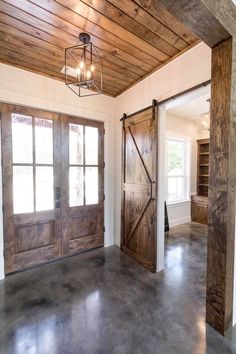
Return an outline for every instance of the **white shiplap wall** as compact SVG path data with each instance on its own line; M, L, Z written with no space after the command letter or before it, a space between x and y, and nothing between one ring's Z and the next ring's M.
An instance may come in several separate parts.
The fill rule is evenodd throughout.
M77 116L102 121L105 123L105 161L106 165L105 172L105 192L106 196L105 205L105 225L106 229L105 236L105 247L114 244L114 182L114 145L115 135L114 114L114 98L102 95L92 97L88 97L80 99L65 86L62 82L13 67L4 64L0 64L0 102L6 102L35 107L43 109ZM3 243L2 214L0 211L0 279L4 277ZM2 203L2 195L0 189L0 203Z

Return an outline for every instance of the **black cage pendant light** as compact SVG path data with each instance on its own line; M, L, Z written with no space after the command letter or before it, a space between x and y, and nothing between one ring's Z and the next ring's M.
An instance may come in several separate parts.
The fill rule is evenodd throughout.
M102 61L100 57L96 48L91 41L90 35L86 33L81 33L79 37L81 44L71 47L65 49L65 65L62 70L65 75L65 83L74 93L80 97L95 95L101 94L103 89L103 82L102 74L103 70Z

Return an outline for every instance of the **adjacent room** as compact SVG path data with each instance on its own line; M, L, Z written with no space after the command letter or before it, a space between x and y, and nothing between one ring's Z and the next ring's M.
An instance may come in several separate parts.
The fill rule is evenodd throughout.
M236 353L236 281L235 230L236 132L235 127L236 105L236 8L234 0L193 0L189 1L155 0L0 0L0 154L0 198L2 206L0 213L0 354L143 354Z
M171 227L183 224L191 221L207 225L208 214L207 210L208 202L209 170L209 141L210 119L210 84L198 90L198 92L192 92L198 97L186 97L186 99L180 98L179 102L173 107L166 110L166 159L165 163L166 167L166 197L169 225Z

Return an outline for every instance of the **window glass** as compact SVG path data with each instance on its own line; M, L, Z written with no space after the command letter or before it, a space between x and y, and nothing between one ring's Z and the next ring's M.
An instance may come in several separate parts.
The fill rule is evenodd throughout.
M18 114L12 114L12 153L13 163L32 163L33 159L33 148L32 141L33 137L32 130L32 117Z
M75 124L69 124L69 160L70 164L83 164L83 144L84 146L83 139L84 139L83 134L83 126Z
M69 170L69 206L72 207L76 206L80 206L84 204L84 198L83 179L84 181L83 172L83 167L71 167L70 165Z
M37 166L36 169L36 211L52 210L54 207L53 178L53 167L43 166Z
M35 118L35 147L36 163L39 164L52 164L53 162L53 124L52 120L45 119L39 118Z
M33 212L34 210L33 184L33 166L13 166L13 208L14 214L25 213Z
M97 204L98 202L98 167L86 167L85 172L85 192L86 190L85 199L86 205Z
M98 165L98 128L90 127L86 126L85 129L85 161L86 165Z
M187 169L189 164L188 165L187 156L188 158L187 149L188 145L186 140L182 140L169 138L167 140L167 187L166 196L167 202L177 202L186 200L188 197L188 173Z
M168 140L168 176L170 176L183 175L185 170L185 142L181 141Z

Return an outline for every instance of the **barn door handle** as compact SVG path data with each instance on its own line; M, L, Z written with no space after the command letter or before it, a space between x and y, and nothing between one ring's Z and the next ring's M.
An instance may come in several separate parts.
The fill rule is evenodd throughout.
M61 190L59 187L55 187L55 208L60 208Z
M153 181L151 183L151 199L154 201L156 198L156 183L157 182Z

